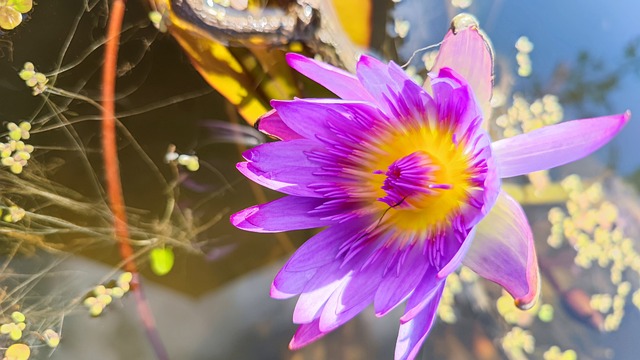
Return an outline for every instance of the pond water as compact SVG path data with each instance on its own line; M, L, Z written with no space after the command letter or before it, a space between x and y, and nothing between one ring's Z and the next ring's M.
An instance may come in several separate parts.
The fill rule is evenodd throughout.
M323 339L297 352L286 348L296 328L291 321L295 300L275 300L268 297L271 281L288 256L315 231L296 231L283 236L247 233L232 227L228 216L261 200L278 198L276 191L259 192L234 168L242 149L263 141L200 76L174 39L150 26L142 4L129 1L120 51L117 112L129 135L121 131L119 137L122 180L144 288L160 335L172 359L392 359L402 308L378 320L370 308ZM28 60L48 76L61 64L71 66L56 77L55 87L99 101L102 40L108 12L104 2L50 1L36 4L24 23L0 36L0 121L9 122L31 121L34 125L29 143L35 145L34 159L18 177L7 170L0 178L0 204L5 210L15 203L28 211L24 222L4 224L0 242L0 299L1 321L18 308L28 317L23 341L32 347L32 358L71 359L154 359L154 355L142 328L133 296L116 299L94 318L82 303L98 284L113 286L121 261L111 236L109 210L104 196L98 110L81 99L56 95L33 97L17 74ZM596 213L596 223L612 212L596 212L613 203L616 216L610 221L635 252L640 251L640 203L635 189L640 189L639 122L633 117L624 130L608 145L589 158L550 172L550 193L531 186L536 178L517 178L510 188L520 195L535 234L542 271L542 304L535 313L503 315L495 304L502 295L497 286L476 280L465 271L456 277L458 285L443 302L440 317L418 359L553 359L551 347L575 351L579 359L637 359L640 324L640 294L634 306L633 294L639 289L638 258L615 279L611 261L599 267L597 256L590 267L581 266L574 238L556 233L565 242L556 245L548 238L555 233L548 214L553 207L585 236L595 239L594 230L580 228L580 215ZM612 2L579 0L525 2L475 0L465 11L474 15L493 43L496 59L496 84L504 100L494 108L494 122L513 105L515 95L530 107L545 98L554 106L560 104L565 120L624 112L640 113L640 31L637 26L640 3L630 0ZM453 16L463 11L447 1L373 1L373 53L404 64L415 50L441 41ZM175 263L168 275L158 276L150 270L148 253L158 241L175 250ZM518 77L515 42L524 35L535 45L529 56L533 71L529 77ZM201 168L195 173L164 160L171 143L179 154L197 154ZM40 336L47 327L62 335L62 343L54 350L47 347ZM395 37L395 20L408 21L408 33L403 39ZM410 64L424 76L422 52ZM591 246L590 251L611 251L606 241ZM0 334L0 346L7 347L13 341ZM574 217L568 209L582 200ZM537 198L529 194L552 194Z

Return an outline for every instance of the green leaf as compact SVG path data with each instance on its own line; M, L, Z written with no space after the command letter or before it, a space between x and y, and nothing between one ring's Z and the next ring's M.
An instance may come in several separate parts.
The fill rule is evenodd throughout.
M29 12L32 8L33 4L33 0L9 0L7 5L13 8L19 12L24 14L25 13Z
M171 247L164 247L151 250L150 255L151 269L155 274L159 276L163 276L170 272L174 264L174 253Z

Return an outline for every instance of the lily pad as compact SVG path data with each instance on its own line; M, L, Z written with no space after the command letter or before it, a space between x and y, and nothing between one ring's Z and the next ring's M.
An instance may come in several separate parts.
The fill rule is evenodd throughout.
M18 26L22 21L22 14L17 10L12 7L8 6L3 6L5 7L0 7L0 28L7 30L11 30Z
M23 14L28 12L32 9L33 5L33 1L31 0L9 0L7 3L8 6L11 7L19 12Z
M30 349L27 345L19 343L15 343L8 347L4 355L5 359L12 360L27 360L30 356Z

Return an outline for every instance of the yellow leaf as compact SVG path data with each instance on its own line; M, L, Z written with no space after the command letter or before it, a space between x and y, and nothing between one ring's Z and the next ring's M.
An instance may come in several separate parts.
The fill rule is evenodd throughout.
M163 11L168 20L168 30L189 56L193 65L207 82L235 106L240 114L252 126L258 118L270 109L269 99L290 99L297 94L291 70L284 61L284 55L281 51L273 49L267 49L263 46L250 46L249 50L241 48L230 49L224 45L218 42L203 30L180 18L172 12L171 5L167 0L152 0L159 11Z
M10 345L6 351L4 355L6 360L27 360L30 356L30 349L27 345L19 343Z
M0 28L7 30L12 30L22 22L22 14L18 11L11 7L7 6L0 6Z

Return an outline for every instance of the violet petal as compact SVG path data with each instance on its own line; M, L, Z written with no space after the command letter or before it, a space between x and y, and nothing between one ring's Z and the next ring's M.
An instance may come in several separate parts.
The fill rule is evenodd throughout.
M407 322L401 323L396 344L395 355L395 360L407 360L414 359L418 353L429 332L435 321L437 310L444 288L445 283L443 280L429 295L426 306L424 306L420 312L416 314Z
M326 200L317 198L290 196L286 196L268 203L256 205L243 210L231 216L231 223L235 226L241 229L254 232L268 233L294 230L307 229L331 225L334 221L325 219L317 214L312 215L308 213L323 204ZM281 215L286 213L286 217Z
M290 342L289 347L291 350L295 350L299 349L320 338L327 333L320 331L319 326L319 319L317 319L311 323L307 324L303 324L299 326Z
M630 118L630 111L622 114L570 121L548 126L523 134L497 141L492 144L492 150L497 163L499 175L504 178L527 174L531 172L553 168L585 157L609 142L622 128Z
M314 60L298 54L290 53L285 56L288 64L297 71L326 88L341 98L347 100L356 100L371 101L372 99L362 86L355 76L343 70L322 62Z
M535 302L539 293L539 281L538 266L532 232L523 210L519 204L505 192L501 192L495 205L486 217L477 225L475 238L463 262L467 266L480 275L503 286L514 298L518 307L525 309L531 307Z
M491 114L490 100L492 95L493 79L493 59L491 46L487 38L481 32L476 24L462 29L451 30L446 34L433 67L430 71L437 74L442 68L447 67L452 69L463 77L470 85L477 100L483 111L485 118L489 118ZM425 87L429 87L428 78Z
M275 109L273 109L261 116L256 124L256 128L260 131L267 134L278 138L282 140L290 140L303 138L284 123L279 115Z

